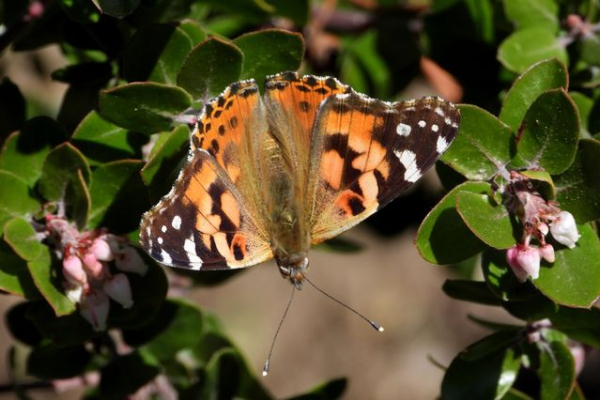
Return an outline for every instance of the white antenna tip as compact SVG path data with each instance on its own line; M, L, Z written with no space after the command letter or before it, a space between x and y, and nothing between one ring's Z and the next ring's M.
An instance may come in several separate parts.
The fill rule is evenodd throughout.
M378 329L379 332L383 332L384 330L384 329L381 325Z
M375 322L371 320L367 320L372 327L379 332L383 332L384 330L384 328Z
M264 370L263 369L262 376L264 377L268 375L268 371Z
M265 363L262 373L263 378L264 377L268 375L269 371L269 361L268 359Z

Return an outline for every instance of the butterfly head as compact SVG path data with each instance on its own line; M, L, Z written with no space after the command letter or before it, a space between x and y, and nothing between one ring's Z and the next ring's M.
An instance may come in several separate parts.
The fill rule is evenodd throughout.
M309 266L308 256L306 252L298 252L296 253L291 253L277 258L277 262L279 270L282 276L283 277L290 280L293 285L299 290L302 288L302 281L304 280L305 274Z

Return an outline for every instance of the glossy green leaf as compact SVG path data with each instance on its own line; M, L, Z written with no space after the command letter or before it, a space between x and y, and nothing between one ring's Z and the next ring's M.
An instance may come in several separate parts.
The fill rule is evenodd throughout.
M18 256L27 261L34 260L40 256L44 247L36 236L36 232L32 225L23 219L21 218L14 218L6 223L4 226L4 239Z
M91 206L91 199L89 190L86 182L83 176L82 169L77 172L77 179L73 180L72 184L68 186L65 194L66 210L67 215L74 221L78 229L83 229L86 225L89 217Z
M53 201L64 200L68 187L79 181L78 171L81 171L84 182L88 183L90 178L90 168L82 154L68 142L55 148L49 153L44 162L42 169L42 175L39 184L40 193L48 200Z
M559 28L559 21L558 14L559 8L556 0L530 0L526 1L516 0L503 0L504 6L508 19L514 23L517 29L531 28L534 27L545 29L555 33Z
M212 37L196 46L188 55L183 64L177 78L177 84L187 91L196 99L203 99L213 97L222 91L228 85L239 80L242 69L244 57L243 53L237 46L230 42Z
M267 75L275 74L284 71L299 69L304 53L304 41L302 35L288 31L272 29L248 33L237 38L232 42L244 53L244 60L241 78L245 79L250 78L255 78L260 88L262 83Z
M185 126L180 126L169 132L162 134L163 139L155 144L148 161L141 171L141 175L144 182L149 187L151 194L151 198L157 200L168 192L176 178L178 173L186 159L189 151L189 144L190 130Z
M571 339L576 340L593 347L600 347L600 309L596 307L589 309L576 309L569 307L561 307L555 312L548 316L552 323L552 327L568 335Z
M568 86L568 73L565 65L559 60L553 58L541 61L531 66L521 75L516 79L504 100L499 119L509 126L515 132L518 130L529 108L536 99L544 92L551 89L562 88L566 90Z
M59 346L49 343L44 343L34 348L29 355L27 362L27 373L40 379L52 380L72 378L83 374L92 357L91 353L87 351L84 345L70 346Z
M588 34L581 35L579 39L579 48L581 55L581 59L585 62L594 66L600 65L600 38L597 33L592 31Z
M531 169L541 167L551 174L558 174L566 170L573 161L577 148L577 142L580 130L577 110L573 102L563 89L554 89L545 92L536 99L527 112L524 121L525 126L517 146L518 154L515 164L519 166L524 165Z
M203 390L198 398L207 398L213 396L220 398L250 398L258 400L269 400L272 398L262 387L257 380L249 371L240 355L232 348L226 348L215 353L206 367L206 379L203 384Z
M442 160L467 178L473 180L486 180L503 170L514 154L514 137L510 128L486 111L476 106L470 105L460 105L461 121L458 134L448 151L443 155Z
M117 356L108 364L101 369L101 376L99 386L99 392L102 398L123 398L136 392L139 388L148 383L157 376L160 370L149 357L138 351L134 351L128 354Z
M102 11L102 13L118 18L122 18L131 14L140 4L140 0L92 0L96 7Z
M506 68L517 73L522 73L531 65L542 60L552 58L556 58L566 64L568 63L568 54L556 35L551 31L541 28L529 28L527 29L519 30L510 35L500 46L498 50L498 59Z
M485 282L479 282L468 280L449 280L449 279L444 282L442 289L446 295L454 299L472 302L480 304L497 306L501 304L501 300L491 291Z
M124 77L129 81L150 81L167 84L174 85L180 68L187 55L192 49L194 44L185 31L172 24L152 24L139 29L128 43L123 58L123 69Z
M171 129L175 119L183 112L191 106L192 99L189 94L180 88L161 84L148 82L149 83L131 83L101 92L100 99L100 114L106 119L126 129L146 133L152 133Z
M460 354L450 364L442 382L441 395L442 400L460 400L468 398L479 399L501 399L515 381L520 365L520 357L511 349L506 349L496 351L474 360L468 361L464 359L465 352Z
M192 305L181 301L169 300L164 302L158 314L151 322L136 329L124 330L123 335L125 341L130 345L137 346L150 353L159 360L167 360L175 356L176 353L186 348L192 348L197 344L201 338L200 333L202 329L202 314L200 310Z
M35 285L27 267L26 261L15 253L13 249L9 245L0 240L0 290L31 300L40 299L41 295Z
M468 346L467 348L460 353L460 357L464 361L470 362L475 361L517 346L522 339L523 341L522 328L517 326L516 328L504 329L493 333Z
M31 321L42 337L49 340L53 343L60 346L72 346L84 343L99 334L93 331L91 324L84 319L78 312L74 312L60 316L59 317L46 301L31 302L26 314L26 318Z
M488 193L491 189L489 184L481 182L469 182L458 186L446 195L427 216L421 225L417 234L416 243L419 253L426 261L436 264L452 264L467 259L480 252L485 248L485 244L476 237L464 223L456 209L456 195L462 191L477 193Z
M475 235L486 244L494 248L501 249L506 249L517 243L515 237L520 237L517 227L513 227L511 216L505 206L501 204L495 204L494 200L487 194L468 192L464 192L457 193L457 210L464 222Z
M34 198L32 191L23 180L11 173L0 170L0 196L0 228L12 217L29 217L41 208L40 204L38 200Z
M7 138L0 154L0 170L8 171L21 178L26 181L28 185L32 186L40 177L44 160L53 147L64 141L68 135L64 129L55 121L47 117L35 117L26 122L20 132L14 133Z
M579 141L578 148L574 161L565 172L559 175L554 177L557 193L556 200L560 204L561 208L571 212L579 223L583 223L595 220L600 218L600 141L593 139L585 139Z
M547 200L551 200L555 199L556 195L556 188L553 180L550 174L544 170L522 170L524 171L519 171L519 173L529 179L535 189L535 190L539 191L543 198Z
M560 400L568 398L573 388L575 377L575 366L573 357L566 344L557 341L553 341L546 345L540 346L541 350L540 359L540 366L538 373L541 383L541 398L545 400Z
M3 121L0 125L0 145L2 144L7 136L14 131L21 128L25 122L26 116L26 107L25 100L18 87L18 86L13 83L10 78L6 76L0 79L0 104L3 104L0 108L0 121ZM0 158L0 166L1 164L1 156Z
M179 28L185 32L192 42L194 46L205 40L206 40L206 34L204 30L200 24L196 20L190 19L186 19L179 22Z
M138 227L141 214L151 206L145 196L140 196L140 193L144 193L145 189L139 173L143 165L143 161L133 160L122 160L105 164L99 167L93 172L90 193L92 204L88 226L94 228L103 227L108 228L114 233L126 233L134 230Z
M36 286L53 309L57 316L61 316L69 314L75 311L75 305L65 296L62 284L62 274L57 273L60 268L58 260L54 259L50 248L44 246L40 256L34 260L28 262L28 268Z
M101 117L96 111L92 111L84 118L74 131L72 138L72 144L76 147L84 154L90 165L96 166L100 164L126 158L136 158L141 157L140 147L147 141L147 136L126 130L115 125Z
M348 385L348 378L338 378L320 384L308 391L307 393L289 398L287 400L331 400L342 399Z
M587 138L591 137L589 126L590 118L597 116L592 116L592 111L594 104L594 100L591 98L579 92L571 91L570 90L569 95L576 105L579 113L580 119L580 138Z
M600 242L594 231L588 225L578 226L581 236L576 247L571 249L560 246L555 248L556 261L549 265L544 263L541 269L539 278L533 281L534 285L548 297L557 303L567 306L588 308L593 304L600 294Z

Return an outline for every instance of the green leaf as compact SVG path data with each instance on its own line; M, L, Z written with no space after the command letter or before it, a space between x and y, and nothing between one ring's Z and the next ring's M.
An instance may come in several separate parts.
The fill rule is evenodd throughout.
M489 184L481 182L468 182L456 187L441 200L436 207L431 210L419 228L416 240L417 248L420 254L426 261L436 264L453 264L467 259L480 252L485 248L485 244L476 237L464 223L456 209L456 195L462 191L477 193L488 193L491 189Z
M74 21L82 24L98 22L100 18L98 10L94 7L93 3L85 0L60 0L59 3L63 8L66 14Z
M52 257L50 248L44 246L40 256L36 259L28 262L28 268L36 286L53 309L57 316L61 316L69 314L75 311L75 305L65 296L62 285L62 274L57 273L60 269L58 261Z
M497 306L501 304L500 299L492 292L490 290L488 286L485 282L479 282L468 280L451 280L447 279L442 287L445 294L454 299L472 302L480 304Z
M580 116L580 126L581 124L580 138L587 138L591 137L590 129L589 127L590 123L590 119L598 116L592 115L594 103L593 99L579 92L571 91L570 90L569 95L576 105Z
M574 161L565 172L559 175L554 177L557 192L556 200L564 210L571 212L579 223L583 223L595 220L600 218L600 141L592 139L584 139L579 141L578 148Z
M556 188L553 180L549 173L544 170L522 170L524 171L519 171L519 173L529 179L533 185L535 190L539 191L543 198L549 200L555 199L556 195Z
M176 300L168 300L163 303L158 315L153 320L137 329L123 330L123 338L127 344L138 347L151 354L158 360L164 361L174 357L176 353L186 348L191 348L197 345L201 338L200 332L202 331L202 314L200 310L194 306L185 302Z
M13 338L31 347L35 347L44 339L35 327L31 320L27 316L27 312L33 303L28 301L24 301L13 305L6 314L6 326Z
M40 299L41 295L35 285L27 267L26 261L15 253L13 249L4 242L0 240L0 290L31 300Z
M464 353L459 354L451 363L442 381L441 400L460 400L469 398L478 399L501 399L508 391L516 379L520 364L520 357L511 349L505 349L501 351L496 351L471 361L464 360Z
M140 0L91 0L101 12L116 18L122 18L131 14L140 4Z
M228 85L239 80L242 69L244 58L242 51L235 44L212 37L198 45L189 53L182 66L177 79L177 84L183 88L188 92L196 99L203 99L213 97L222 91Z
M203 383L203 390L198 398L209 398L214 396L225 399L234 398L249 398L259 400L268 400L272 398L249 371L240 355L233 348L225 348L214 354L207 366L205 380Z
M40 193L48 200L53 201L65 200L65 196L69 187L79 181L79 170L81 172L84 182L88 184L90 177L90 168L82 154L68 142L55 148L49 153L44 162L42 169L42 175L39 184Z
M583 61L594 66L600 65L600 38L596 32L592 31L592 32L580 36L578 43L578 49L581 55L581 61Z
M77 228L81 230L85 227L89 217L91 206L91 199L89 190L83 176L82 170L78 170L77 175L77 179L72 182L72 184L67 187L67 191L65 197L67 203L66 206L67 215L70 215L72 220L76 223Z
M517 243L515 237L519 237L518 228L513 226L511 217L505 206L496 204L492 198L486 194L467 192L464 191L457 194L457 210L464 222L475 235L482 241L493 248L502 249L506 249Z
M11 173L0 170L0 196L0 228L12 217L23 217L27 218L40 209L40 203L34 198L30 188L27 186L26 182Z
M122 160L105 164L99 167L93 172L90 193L92 204L88 226L91 228L106 227L114 233L126 233L134 230L138 227L141 214L151 206L146 197L139 194L144 193L145 189L139 173L143 165L143 161L131 160Z
M128 131L113 124L101 117L96 111L92 111L82 120L75 130L72 137L72 144L76 147L84 154L90 165L95 166L104 163L118 160L126 158L141 158L141 153L140 148L147 140L147 136L134 132Z
M534 285L549 298L559 304L571 307L590 308L600 294L600 242L597 236L589 225L578 226L581 236L574 249L560 248L555 251L556 260L553 264L541 266L539 278L533 281Z
M557 329L566 334L572 339L594 347L600 347L600 309L593 307L590 309L576 309L568 307L560 307L557 311L548 316L551 320L553 329Z
M537 63L528 68L523 74L516 79L504 100L499 118L516 132L519 128L529 108L538 97L547 90L560 88L567 89L568 85L568 73L565 65L561 61L554 59L544 60Z
M241 16L245 20L253 22L262 22L268 17L270 13L274 12L274 7L268 2L264 0L232 0L228 1L216 0L206 0L203 2L218 10L224 11L227 14L232 14Z
M50 380L71 378L83 374L92 356L83 345L64 347L66 346L59 346L49 343L45 343L34 348L27 359L27 373L40 379Z
M57 316L55 312L46 301L32 302L26 313L26 318L32 322L43 338L49 340L53 343L60 346L73 346L83 343L100 334L93 331L91 324L86 321L78 312L75 312L61 316Z
M498 50L498 59L506 68L517 73L522 73L531 65L542 60L552 58L556 58L566 64L568 64L568 55L565 49L553 32L542 28L529 28L527 29L519 30L509 36L500 46Z
M176 178L178 173L186 159L189 151L189 146L190 130L185 126L180 126L170 132L164 133L154 147L147 163L141 170L141 175L144 182L149 187L152 199L157 199L168 192Z
M309 16L310 10L310 2L307 0L298 0L294 1L282 0L269 0L268 4L275 7L275 14L288 18L295 22L297 26L304 26L307 22Z
M141 387L154 379L160 371L151 359L139 351L134 351L126 355L117 356L108 364L101 369L101 376L99 386L99 390L101 398L123 398L134 393Z
M310 389L308 393L288 398L288 400L329 400L342 399L345 391L348 385L348 378L338 378L320 384L315 387Z
M150 82L147 83L131 83L101 92L100 97L100 114L108 120L123 128L145 133L152 133L171 129L174 121L182 113L191 106L192 98L181 88Z
M575 374L575 366L573 357L567 346L563 343L557 341L553 341L548 345L541 345L540 366L538 372L541 383L541 398L545 400L560 400L568 398L574 386Z
M545 29L552 32L558 31L559 27L558 10L559 12L558 3L554 0L531 0L527 1L515 0L504 0L503 2L508 19L515 24L517 29L531 28L535 27Z
M576 153L580 127L576 106L563 89L554 89L545 92L536 99L527 112L524 121L524 130L517 145L518 155L514 163L518 166L525 164L530 169L541 167L551 174L558 174L566 170L573 161Z
M25 123L21 131L10 135L5 142L0 155L0 170L8 171L21 178L26 181L29 186L33 186L40 177L44 161L52 148L62 142L67 138L67 134L63 128L55 121L47 117L35 117Z
M201 25L195 20L191 19L186 19L179 22L179 28L183 30L191 40L193 45L198 44L206 39L206 34L203 29Z
M514 154L514 138L510 128L500 121L496 117L484 110L472 105L460 105L461 121L458 135L447 152L443 155L442 160L469 179L474 180L487 180L505 169L505 165L510 161Z
M194 44L185 31L172 24L152 24L140 28L129 41L123 56L123 72L125 79L131 82L136 81L150 81L172 85L176 83L177 74L187 55L192 49Z
M299 69L304 53L304 41L302 35L284 30L271 29L248 33L237 38L233 42L244 54L243 68L241 77L242 79L255 78L261 88L266 76L284 71Z
M36 232L30 223L21 218L14 218L6 223L4 226L4 239L10 246L18 256L27 261L34 260L40 256L44 247L36 236Z
M5 76L0 81L0 104L3 104L0 108L0 121L3 121L0 125L0 145L2 144L7 136L14 131L22 127L25 122L26 116L26 105L25 100L19 89L10 79L11 78ZM0 159L0 168L1 166L1 157Z
M467 348L460 353L461 359L468 362L475 361L494 354L494 353L501 352L512 347L516 347L523 338L522 329L521 327L505 329L493 333L468 346Z

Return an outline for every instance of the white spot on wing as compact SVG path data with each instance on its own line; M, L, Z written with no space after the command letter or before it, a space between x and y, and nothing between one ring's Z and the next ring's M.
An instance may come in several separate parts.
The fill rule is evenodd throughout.
M196 247L193 234L187 239L185 239L184 244L184 250L186 251L191 269L195 270L199 270L202 266L203 262L200 257L196 253Z
M432 131L434 132L438 132L439 128L437 124L433 124L431 128Z
M166 233L167 229L167 228L164 224L161 228L161 232Z
M440 136L441 137L438 137L436 145L436 150L438 154L441 154L448 148L449 144L444 137Z
M411 131L412 128L408 125L401 123L399 123L397 127L396 131L398 135L406 137L410 135Z
M453 120L449 117L445 117L444 122L445 120L446 125L451 125L452 121Z
M446 116L445 115L445 114L444 110L440 107L436 107L434 111L436 114L442 117Z
M400 151L398 150L394 150L394 153L399 160L401 164L405 167L404 179L409 182L415 182L421 177L421 173L417 165L416 160L416 154L409 150Z
M169 265L173 264L172 263L172 259L170 255L163 249L161 252L162 263Z
M162 237L158 237L157 240L158 244L161 245L165 242L164 241Z
M422 120L421 119L418 123L418 125L420 128L424 128L426 125L426 121Z
M177 230L179 230L181 226L182 221L180 216L176 215L177 216L174 216L171 224L173 225L171 226Z

